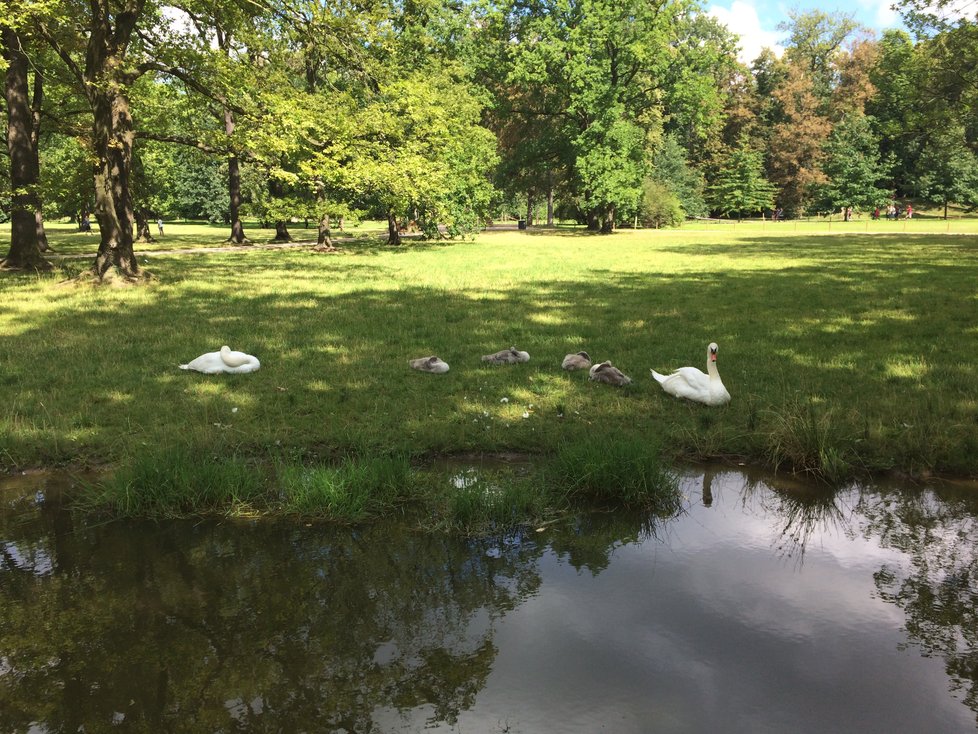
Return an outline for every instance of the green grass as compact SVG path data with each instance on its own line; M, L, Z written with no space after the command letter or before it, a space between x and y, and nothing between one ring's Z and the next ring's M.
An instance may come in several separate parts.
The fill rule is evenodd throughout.
M280 464L277 481L280 491L280 497L276 511L303 517L320 517L338 522L353 523L391 514L400 506L411 500L414 479L408 458L404 456L391 457L382 456L373 458L353 457L332 465L319 463L311 466L294 463Z
M659 509L666 512L679 510L679 486L676 474L663 464L658 446L639 436L609 436L599 432L592 440L560 446L545 471L546 485L562 493L571 505L588 504L616 508L641 509Z
M0 273L0 462L8 468L38 465L107 465L123 469L178 442L198 455L267 465L282 454L301 466L332 466L338 456L408 456L417 464L433 454L516 451L547 456L605 435L660 446L665 459L730 457L840 480L854 474L887 470L978 475L978 379L973 352L977 334L978 221L955 219L950 237L942 220L917 219L906 222L794 223L741 223L592 236L573 229L485 233L474 241L419 243L389 249L373 238L349 242L338 255L321 255L300 248L178 255L148 254L146 266L157 278L143 287L102 289L62 282L63 273L39 276ZM720 343L719 368L733 401L719 410L681 402L662 393L647 371L703 364L708 341ZM259 356L263 369L252 375L207 376L179 371L177 365L225 343ZM598 360L610 359L636 382L619 390L559 369L563 355L582 349ZM225 230L168 224L168 236L209 247ZM527 365L489 366L479 356L514 344L531 353ZM452 366L445 376L409 370L407 359L436 353ZM86 260L69 260L76 273Z

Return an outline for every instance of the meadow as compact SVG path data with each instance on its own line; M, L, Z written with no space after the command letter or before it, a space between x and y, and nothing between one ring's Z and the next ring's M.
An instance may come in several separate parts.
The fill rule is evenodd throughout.
M70 281L89 261L65 256L51 275L0 274L0 462L6 470L36 466L109 467L119 479L116 498L99 500L131 515L195 511L202 503L188 500L133 505L133 487L160 484L181 465L185 488L226 467L229 476L193 490L211 509L275 505L306 516L340 484L377 457L388 467L361 469L373 477L350 517L383 513L412 500L411 490L372 504L370 488L426 484L417 478L434 456L510 452L547 458L579 456L585 446L600 449L576 469L605 500L602 483L624 481L616 469L647 451L664 462L716 459L808 473L835 483L876 473L978 475L978 392L973 354L978 330L978 221L916 220L905 222L693 224L676 230L624 230L609 236L590 235L576 228L488 231L469 241L409 242L389 248L365 225L341 242L339 254L317 254L304 247L165 254L167 250L219 246L225 228L170 223L161 242L136 248L153 279L141 287L99 288ZM691 364L704 370L708 342L719 342L719 370L733 401L720 409L685 403L664 394L648 374ZM209 376L181 371L176 366L224 344L257 355L263 367L255 374ZM596 361L609 359L635 381L624 389L587 381L587 374L560 370L563 355L585 349ZM51 243L63 256L95 251L96 238L53 226ZM528 364L490 367L479 356L514 345L532 355ZM407 359L436 354L452 366L445 376L409 370ZM218 489L222 481L240 488L230 499Z

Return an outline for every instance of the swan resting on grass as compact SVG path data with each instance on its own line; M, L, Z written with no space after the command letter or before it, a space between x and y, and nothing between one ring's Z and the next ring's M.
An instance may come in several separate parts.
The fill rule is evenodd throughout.
M431 356L409 360L409 364L411 368L421 371L439 374L445 373L449 371L449 365L437 356Z
M651 370L652 377L661 385L664 391L678 398L684 398L707 405L716 406L729 403L731 396L721 381L716 362L717 358L718 347L717 343L710 343L707 350L707 374L694 367L682 367L667 376L659 374L655 370Z
M590 369L589 374L589 380L602 382L616 386L623 386L631 384L631 378L625 375L608 361L593 365Z
M482 361L494 364L509 364L524 363L530 361L530 355L524 351L520 351L514 346L511 348L487 355L482 356Z
M566 355L562 362L562 368L566 370L589 369L592 365L589 354L585 351L581 351L577 353Z
M248 373L256 371L260 368L260 362L256 357L242 352L232 350L225 344L219 351L206 353L196 358L187 364L179 365L180 369L197 371L206 374L233 373Z

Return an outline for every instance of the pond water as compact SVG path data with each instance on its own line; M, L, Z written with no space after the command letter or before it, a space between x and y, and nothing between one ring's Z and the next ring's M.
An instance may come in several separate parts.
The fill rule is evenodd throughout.
M63 477L0 478L0 732L229 732L233 731L438 732L966 732L978 729L978 490L971 486L913 489L878 486L827 492L764 475L702 469L684 474L687 510L671 519L612 514L569 517L546 528L468 541L386 525L354 529L270 522L125 522L91 525L59 508Z

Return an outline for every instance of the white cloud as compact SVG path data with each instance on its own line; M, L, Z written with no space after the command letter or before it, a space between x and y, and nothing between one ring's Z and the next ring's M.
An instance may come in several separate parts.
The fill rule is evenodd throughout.
M900 15L892 6L894 0L863 0L863 3L868 10L873 22L870 24L876 28L892 28L899 27L902 21Z
M767 31L762 29L760 20L757 10L753 4L739 0L734 0L731 6L727 8L717 5L713 5L708 9L707 13L721 22L733 33L740 37L740 51L738 56L741 61L748 64L753 61L764 47L771 48L779 57L783 51L783 47L779 43L783 35L775 31Z

